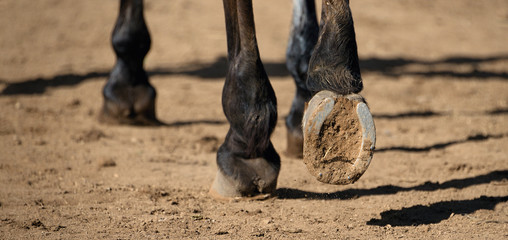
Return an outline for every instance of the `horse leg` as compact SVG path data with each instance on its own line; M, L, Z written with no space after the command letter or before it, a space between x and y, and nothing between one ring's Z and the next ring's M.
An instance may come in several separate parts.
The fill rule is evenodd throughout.
M328 90L340 94L345 94L358 93L363 89L363 85L360 71L353 20L349 4L349 0L323 0L321 23L319 37L310 61L307 84L308 89L314 93L324 90Z
M319 180L326 183L339 184L347 184L355 182L364 172L370 163L375 145L375 129L372 117L363 97L357 94L362 90L363 86L359 65L353 20L349 5L349 0L323 0L319 37L310 60L306 85L309 90L315 95L310 101L303 120L304 144L304 161L311 173Z
M159 124L155 115L155 100L156 94L155 90L149 83L147 74L143 67L143 61L150 48L151 39L143 16L143 0L121 0L119 14L112 35L112 45L117 57L117 61L103 90L104 102L100 117L100 120L107 122L126 124Z
M286 119L287 135L287 147L286 154L295 157L302 157L303 145L303 134L301 125L305 107L305 103L309 101L311 97L311 93L306 87L307 72L312 51L317 41L319 28L316 13L315 4L315 0L293 0L293 14L292 18L290 36L286 54L286 65L295 82L296 88L296 92L288 115Z
M224 142L219 149L217 155L217 164L218 168L217 175L209 192L213 197L221 199L260 197L265 197L274 192L280 168L280 159L270 140L270 136L275 127L277 119L277 111L275 94L272 88L260 58L256 39L252 5L252 0L223 0L225 12L229 66L223 90L222 99L223 110L229 123L230 127Z

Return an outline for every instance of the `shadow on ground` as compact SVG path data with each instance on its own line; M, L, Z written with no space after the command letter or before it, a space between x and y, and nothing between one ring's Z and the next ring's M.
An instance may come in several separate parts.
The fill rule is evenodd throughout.
M458 214L464 215L474 213L475 211L483 209L488 210L493 210L497 204L508 201L508 196L500 197L492 197L480 196L482 197L469 200L460 200L444 201L431 204L427 206L417 205L407 208L403 208L399 210L389 210L381 213L381 219L372 219L367 222L367 225L386 226L386 225L397 226L413 226L438 223L453 216L453 215Z
M442 183L428 182L412 187L403 187L391 185L386 185L368 189L348 189L331 193L318 193L299 190L298 189L284 188L277 189L277 197L281 199L308 199L331 200L343 200L354 199L366 196L385 195L395 194L400 192L419 191L423 191L428 192L446 189L461 189L476 185L487 184L492 182L508 180L508 170L501 170L499 171L494 171L487 174L467 178L451 180Z
M508 72L500 72L484 70L480 68L480 64L501 63L508 61L508 55L501 55L497 56L477 57L450 57L432 61L403 58L364 58L360 59L361 68L363 73L378 73L390 78L396 78L402 76L414 76L437 77L453 78L465 80L471 79L478 80L482 80L499 79L508 80ZM70 86L79 84L84 81L92 79L109 77L109 70L103 71L96 71L84 74L65 74L59 75L49 78L43 78L27 79L11 83L5 79L0 79L0 83L8 85L1 92L2 95L32 94L42 94L49 88L53 87ZM224 80L227 69L227 58L222 56L209 63L191 63L178 69L169 67L157 67L153 69L148 69L149 76L158 76L181 75L193 76L206 80ZM290 76L284 62L273 62L265 61L264 65L267 72L270 77L281 77ZM407 66L416 66L418 70L411 70ZM440 70L435 70L438 65ZM462 69L469 69L467 72ZM459 67L461 71L457 70Z
M427 110L428 111L411 111L396 113L387 114L385 113L376 113L372 115L376 119L390 119L388 120L396 119L419 118L428 118L435 117L448 116L452 113L431 111ZM473 115L483 114L484 115L492 115L492 116L508 114L508 108L494 108L496 109L488 110L483 112L479 112L471 113Z
M373 218L366 223L370 225L384 226L388 224L392 226L413 226L425 224L438 223L452 216L452 214L469 214L481 209L492 210L497 204L508 201L508 196L500 197L492 197L480 196L482 197L470 200L455 200L439 202L424 206L422 205L417 205L397 210L390 210L382 212L380 220ZM494 171L487 174L467 178L451 180L441 183L426 182L417 186L409 187L402 187L390 185L381 186L369 189L350 189L329 193L318 193L286 188L277 189L276 194L279 199L306 199L310 200L314 199L323 200L346 200L355 199L366 196L383 195L395 194L400 192L421 191L429 192L446 189L462 189L476 185L486 184L508 180L508 170L503 170L499 171Z
M454 140L447 142L434 144L429 146L420 147L398 146L389 147L376 149L375 152L399 151L410 152L427 152L433 150L443 149L453 145L465 143L470 142L474 142L485 141L491 139L497 139L502 138L508 136L508 134L498 134L494 135L488 134L487 135L483 134L472 135L467 137L466 139Z

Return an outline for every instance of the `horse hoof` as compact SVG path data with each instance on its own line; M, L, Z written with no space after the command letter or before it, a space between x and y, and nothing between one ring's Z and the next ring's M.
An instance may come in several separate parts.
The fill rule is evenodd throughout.
M103 108L99 114L98 121L105 124L120 125L125 125L148 126L160 126L165 124L160 121L152 114L140 114L133 116L127 113L122 113L119 111L115 111L121 114L116 114L111 111L106 110Z
M126 103L122 104L106 99L105 98L104 103L98 118L99 122L116 125L132 125L155 126L165 125L157 119L155 115L155 104L154 99L150 99L144 102L148 103L138 104L130 104Z
M325 183L334 184L349 184L353 183L361 177L368 167L372 158L375 146L376 139L374 122L371 114L362 96L355 94L344 96L336 94L330 91L321 91L314 96L310 101L303 118L304 145L303 149L304 161L310 173L318 180Z
M218 170L215 178L209 191L209 195L216 200L230 202L240 201L263 200L273 197L273 193L257 193L250 195L246 195L239 190L239 184L236 184L234 180L229 177L225 175L219 170Z
M119 76L115 77L113 72L110 81L103 87L103 104L98 119L101 122L109 124L117 124L138 125L155 126L162 125L164 124L156 119L155 108L156 90L146 81L144 84L130 85L126 82L129 82Z
M271 197L275 191L280 167L278 155L274 156L271 162L264 158L258 158L246 159L238 157L224 157L228 155L220 151L226 148L220 148L218 154L218 162L224 163L229 160L229 164L221 166L220 165L209 192L212 197L219 200L233 201L240 200L262 200ZM268 151L268 156L272 151ZM272 146L271 150L275 153Z

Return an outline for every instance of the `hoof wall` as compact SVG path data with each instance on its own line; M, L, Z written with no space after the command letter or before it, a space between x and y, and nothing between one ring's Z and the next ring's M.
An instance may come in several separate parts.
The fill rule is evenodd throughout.
M310 173L318 180L325 183L334 184L349 184L353 183L361 177L368 167L372 158L375 146L376 139L374 122L368 107L363 98L357 94L353 94L345 96L339 95L329 91L321 91L314 96L310 101L307 109L303 118L304 146L303 149L304 161Z
M124 125L145 126L160 126L164 125L164 123L155 118L142 116L133 118L127 117L114 117L104 113L101 113L98 118L98 121L105 124L118 125Z
M150 101L147 107L141 108L142 107L127 106L123 105L107 100L105 100L102 108L98 118L99 122L107 124L118 125L128 125L151 126L160 126L164 124L157 119L155 115L155 110L154 101Z
M220 201L225 201L229 202L236 201L264 200L272 197L271 191L275 190L273 186L266 190L270 192L257 192L250 194L246 194L239 190L241 188L239 184L235 181L229 177L225 176L219 169L209 191L209 195L213 198Z

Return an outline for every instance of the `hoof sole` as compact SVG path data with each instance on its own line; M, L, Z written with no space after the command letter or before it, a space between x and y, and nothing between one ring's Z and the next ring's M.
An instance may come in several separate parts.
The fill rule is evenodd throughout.
M321 91L314 96L310 101L307 109L303 118L304 146L303 152L304 156L304 161L310 173L318 180L325 183L334 184L349 184L353 183L361 177L368 167L372 158L375 146L376 136L374 122L368 107L363 98L357 94L353 94L345 96L339 95L329 91Z

